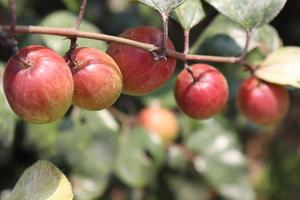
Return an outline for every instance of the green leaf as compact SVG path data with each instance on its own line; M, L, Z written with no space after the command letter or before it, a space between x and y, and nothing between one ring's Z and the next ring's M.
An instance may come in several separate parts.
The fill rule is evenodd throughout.
M150 134L143 129L133 129L130 133L124 134L120 137L118 154L116 159L115 168L115 172L119 178L131 187L140 188L145 186L151 182L155 178L157 171L162 163L164 156L164 147L160 139L154 134Z
M77 199L82 200L93 199L101 195L104 191L108 182L109 174L111 173L117 149L118 127L115 126L111 120L113 119L106 110L96 112L94 111L87 111L76 108L71 118L63 124L60 124L59 129L60 133L57 139L57 146L58 152L63 155L67 161L73 168L71 177L79 183L83 187L74 189L74 194ZM89 188L85 186L86 182L89 182L94 185Z
M209 189L201 182L201 178L200 180L195 178L190 177L176 176L172 175L174 176L169 176L167 180L168 181L168 185L170 189L174 195L174 200L199 200L210 199Z
M112 170L117 148L117 141L119 128L116 122L107 110L97 111L86 111L75 107L70 117L64 119L53 123L41 125L29 124L27 130L27 134L25 140L25 145L29 148L35 147L43 158L53 158L65 160L72 168L71 179L79 186L74 188L74 196L79 200L86 200L93 199L101 195L105 191L109 176Z
M51 163L44 160L40 160L25 170L12 191L11 195L8 198L8 200L52 200L73 200L72 188L70 183L64 174L55 166Z
M183 2L186 0L137 0L157 10L161 13L163 13L167 15L174 9L178 6Z
M199 23L205 16L205 13L203 9L202 4L200 0L186 0L174 10L171 16L172 17L180 23L184 30L189 30Z
M261 79L273 83L283 85L287 85L295 87L300 88L300 47L283 47L269 55L266 59L255 72L256 76Z
M40 25L43 26L71 28L75 26L76 16L70 12L66 11L56 11L46 16L42 21ZM70 41L65 38L58 36L42 35L41 38L44 44L62 54L66 53L69 47L70 43ZM77 42L79 47L89 47L96 48L103 51L107 48L105 43L101 41L81 38L78 38ZM94 25L84 20L83 19L80 26L80 30L85 31L100 33L101 32L99 28L98 28Z
M200 173L212 186L216 188L221 195L229 199L241 199L250 200L255 199L255 194L248 179L248 175L246 165L245 158L240 149L240 146L234 133L223 126L220 122L215 119L211 119L203 122L203 127L190 136L186 143L188 147L197 154L200 154L194 160L194 164L196 171Z
M218 15L213 21L200 36L191 48L191 52L197 52L203 54L223 56L236 56L240 55L243 51L245 45L246 39L246 34L242 27L241 27L228 18L222 15ZM277 32L271 25L265 25L260 28L253 30L251 34L251 38L249 46L248 51L250 51L256 48L260 48L267 54L275 50L281 46L281 41Z
M282 9L287 1L288 0L204 0L217 9L218 11L231 19L242 26L245 29L250 30L261 26L268 23L276 17Z
M185 154L184 154L183 150L180 146L172 145L170 146L169 147L167 153L167 164L170 168L175 170L182 171L186 170L186 169L188 165L188 159L187 159Z
M51 157L51 155L53 155L57 154L57 150L55 147L57 140L58 135L59 133L58 128L61 123L63 123L63 120L59 120L54 122L46 124L26 124L26 133L27 133L24 139L24 147L29 148L37 150L40 156L47 159Z

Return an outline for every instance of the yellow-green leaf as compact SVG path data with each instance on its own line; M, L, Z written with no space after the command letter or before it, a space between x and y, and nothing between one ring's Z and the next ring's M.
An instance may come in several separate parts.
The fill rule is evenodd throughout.
M259 69L256 70L255 75L259 78L266 81L273 83L282 85L286 85L295 87L300 88L300 47L283 47L274 52L268 56L264 62L260 65Z
M40 160L35 163L24 171L22 175L15 186L11 194L7 200L72 200L73 198L72 188L70 183L64 174L54 165L50 161Z

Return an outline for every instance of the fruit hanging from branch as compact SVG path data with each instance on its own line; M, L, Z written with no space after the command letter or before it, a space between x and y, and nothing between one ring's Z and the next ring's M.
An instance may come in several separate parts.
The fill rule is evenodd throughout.
M62 57L50 48L38 45L32 45L23 48L16 54L11 57L8 62L4 73L3 84L5 94L10 105L17 115L18 115L26 121L34 123L45 123L53 121L63 116L68 109L72 101L73 91L74 87L72 75L70 68Z
M282 86L265 82L258 79L254 77L250 77L243 82L239 90L237 98L237 103L240 110L249 120L261 125L270 125L275 123L279 121L287 114L289 106L289 95L287 90Z
M114 60L110 56L103 52L99 50L92 48L78 48L74 50L71 56L71 61L68 62L74 62L71 65L73 74L74 82L74 89L73 104L85 109L94 110L100 110L108 107L112 105L118 98L122 90L122 76L120 70Z
M167 57L167 59L155 59L152 53L130 46L118 43L112 43L109 47L107 53L114 59L118 65L122 73L123 79L123 92L130 95L143 95L152 92L164 84L172 76L175 69L176 63L176 58ZM137 27L127 30L119 36L125 38L141 42L152 44L156 46L160 46L162 39L162 32L156 28L150 27ZM168 39L166 47L171 50L174 50L174 46L170 40Z
M178 105L181 110L191 118L200 119L205 119L211 117L223 109L228 99L228 87L227 82L224 76L217 69L212 66L205 64L195 64L190 66L192 74L186 69L180 72L177 78L175 86L175 98Z

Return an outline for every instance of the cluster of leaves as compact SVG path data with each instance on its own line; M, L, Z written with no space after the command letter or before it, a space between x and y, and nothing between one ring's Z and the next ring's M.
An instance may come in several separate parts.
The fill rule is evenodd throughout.
M122 128L108 111L92 112L75 108L71 115L51 124L43 125L34 125L21 122L10 110L1 88L0 103L0 166L20 166L14 151L19 148L23 151L31 152L30 157L50 160L60 166L72 184L74 196L78 199L115 198L119 195L124 199L134 198L155 199L208 199L215 195L225 199L255 199L257 195L279 194L278 200L288 193L292 199L297 196L297 190L300 184L294 173L299 163L299 155L283 144L274 144L274 157L270 158L270 166L266 165L258 182L251 181L246 160L250 158L245 155L243 146L238 135L245 132L255 133L261 132L261 128L249 123L235 109L235 98L238 85L245 75L239 65L217 64L229 82L231 97L226 113L206 121L194 121L178 112L177 116L181 126L180 135L175 145L164 146L158 138L154 137L141 128L129 128L124 132ZM260 1L238 0L225 1L221 0L140 0L150 7L139 4L135 5L123 0L111 0L107 1L89 0L85 19L81 25L81 30L96 32L102 31L116 34L132 26L147 24L160 27L160 16L155 14L151 7L174 18L179 22L184 30L190 30L206 18L206 13L214 7L219 13L200 35L192 46L190 51L202 54L225 56L237 56L243 53L245 42L245 30L253 32L246 58L247 62L260 66L255 75L262 79L279 84L299 87L299 81L300 51L298 47L282 47L282 42L276 30L269 23L284 6L287 0L268 0ZM77 12L80 4L79 0L64 0L59 3L51 2L47 9L41 6L35 9L33 1L19 1L17 11L21 23L57 27L73 27ZM165 107L176 110L176 104L172 93L174 79L156 92L140 98L123 96L117 101L116 106L131 114L142 106L146 106L157 100ZM29 35L20 37L20 45L33 44L44 44L63 54L67 51L69 41L60 37L44 35ZM77 45L94 47L105 51L107 45L103 42L79 39ZM283 176L288 173L291 179L286 179L287 184L293 186L290 193L279 192ZM50 165L42 162L40 165L36 164L33 173L47 169ZM0 0L0 8L7 8L6 1ZM283 157L279 150L290 154L294 156ZM192 158L186 154L185 147L193 153ZM23 194L29 191L14 189ZM61 182L54 182L59 189ZM22 135L22 138L15 138L15 135ZM278 172L282 176L274 176ZM7 185L0 186L7 189ZM27 199L34 199L30 195ZM279 163L278 168L273 166Z

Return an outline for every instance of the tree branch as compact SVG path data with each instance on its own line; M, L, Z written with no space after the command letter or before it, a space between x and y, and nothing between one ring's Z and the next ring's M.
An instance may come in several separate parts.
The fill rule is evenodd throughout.
M98 33L79 31L72 28L62 28L38 26L23 26L17 25L15 28L15 34L41 34L54 35L66 37L78 37L112 42L120 43L133 46L150 52L156 51L160 48L152 44L149 44L136 41L120 37L114 36ZM228 57L214 56L200 55L186 54L178 52L171 50L167 50L167 54L172 57L176 58L183 61L189 60L200 61L214 62L225 63L236 63L241 59L238 57ZM0 31L10 32L10 26L5 25L0 27Z
M79 30L80 25L83 18L84 13L87 2L87 0L82 0L79 13L77 18L76 20L75 29L78 30Z

